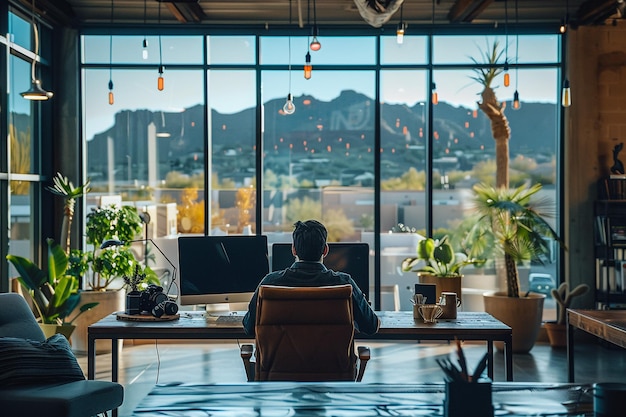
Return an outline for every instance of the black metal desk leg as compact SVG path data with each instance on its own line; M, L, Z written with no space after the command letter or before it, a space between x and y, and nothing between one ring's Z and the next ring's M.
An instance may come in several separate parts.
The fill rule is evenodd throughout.
M113 338L111 339L112 347L112 382L118 382L119 368L119 339Z
M119 376L119 339L113 337L111 340L112 355L111 353L112 361L111 367L112 377L112 382L118 382ZM118 409L114 409L112 412L112 417L118 417Z
M487 350L488 356L487 361L487 370L488 376L493 382L494 376L493 378L493 373L494 363L493 365L494 358L493 339L492 341L491 339L487 341Z
M512 339L512 335L508 335L505 339L504 344L504 351L506 367L506 381L513 381L513 364Z
M567 316L566 332L567 338L567 343L566 347L567 351L568 371L568 382L572 383L575 382L574 356L574 328L570 325L569 320L569 316Z
M88 349L87 354L88 358L88 376L87 376L89 380L95 380L96 353L95 346L96 341L93 335L88 334Z

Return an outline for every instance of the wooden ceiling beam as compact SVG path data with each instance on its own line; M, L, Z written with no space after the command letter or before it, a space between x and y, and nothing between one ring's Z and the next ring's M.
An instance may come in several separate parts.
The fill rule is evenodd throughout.
M70 4L63 0L36 0L34 3L35 13L49 19L53 22L59 23L63 25L69 26L75 23L76 15ZM20 0L20 3L30 12L33 6L31 0Z
M576 24L580 26L584 25L603 24L606 20L608 18L617 12L618 2L617 0L588 0L581 4L575 15Z
M471 22L485 10L494 0L457 0L451 8L448 14L448 20L452 23L467 22Z
M167 8L170 12L176 19L178 21L182 23L188 23L188 21L179 8L175 3L170 3L169 1L166 6Z
M200 23L206 16L200 6L197 2L185 2L175 1L173 2L167 2L167 8L177 20L182 23L189 23L191 20L195 23Z

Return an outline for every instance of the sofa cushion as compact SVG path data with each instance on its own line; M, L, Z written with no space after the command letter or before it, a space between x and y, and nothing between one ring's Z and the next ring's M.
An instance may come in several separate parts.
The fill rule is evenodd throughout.
M4 417L79 417L94 416L99 413L119 407L123 401L124 393L123 388L120 384L107 381L82 380L66 383L35 386L27 386L0 388L0 415Z
M59 334L55 334L43 342L26 339L7 337L0 337L0 387L54 383L77 381L86 379L74 355L66 338Z

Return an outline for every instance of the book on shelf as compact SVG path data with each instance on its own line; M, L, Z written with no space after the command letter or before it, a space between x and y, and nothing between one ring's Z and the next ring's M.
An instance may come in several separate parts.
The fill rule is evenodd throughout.
M597 243L602 245L606 245L607 244L606 233L606 217L600 216L596 216L596 229Z
M599 190L599 198L609 200L626 200L626 177L624 178L606 178L601 181L601 186Z
M611 240L613 244L621 244L626 245L626 225L621 224L619 225L611 225L610 229L611 231Z
M615 260L610 262L606 262L601 259L596 259L596 288L604 292L611 294L626 294L626 260Z

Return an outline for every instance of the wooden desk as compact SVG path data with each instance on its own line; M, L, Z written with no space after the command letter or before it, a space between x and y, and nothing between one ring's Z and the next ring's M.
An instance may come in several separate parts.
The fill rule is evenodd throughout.
M506 366L505 374L508 381L513 380L511 344L512 340L512 329L486 313L459 312L456 320L440 320L435 324L426 324L421 320L414 320L411 311L400 311L398 312L376 312L382 322L378 333L372 336L356 335L357 339L376 340L453 340L457 338L461 340L475 340L486 341L489 355L488 366L488 376L493 379L493 341L503 341ZM192 312L181 312L181 319L174 321L145 322L117 320L115 313L88 327L88 379L95 379L95 339L109 339L112 343L112 381L118 381L118 340L123 339L251 339L244 332L241 322L220 323L215 317L207 318L204 313ZM243 312L239 312L238 316L243 318Z
M585 310L567 309L567 346L568 368L568 381L573 383L575 379L574 358L574 333L575 329L579 329L626 349L626 310Z
M336 382L320 383L276 382L250 382L243 384L180 384L158 385L139 404L132 413L133 417L176 417L186 415L234 417L249 416L333 416L340 417L373 416L442 417L442 405L445 397L444 384L377 384ZM492 400L496 416L570 416L593 415L592 386L586 385L502 382L492 384ZM468 407L474 405L468 401Z

